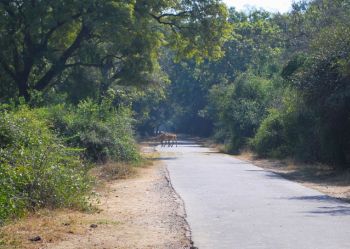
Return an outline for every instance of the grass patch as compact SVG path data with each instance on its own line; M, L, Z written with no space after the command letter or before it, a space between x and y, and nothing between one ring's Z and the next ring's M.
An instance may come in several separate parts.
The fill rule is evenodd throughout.
M227 146L223 144L218 143L212 139L206 139L202 141L203 145L206 147L212 148L212 149L216 150L221 153L227 153L229 152Z
M0 249L27 249L38 248L41 243L53 243L61 240L69 234L84 234L88 227L83 218L87 215L80 212L67 209L56 210L42 209L36 213L28 215L25 219L21 219L17 221L0 228ZM42 240L38 242L33 242L28 239L35 237L36 236L40 236Z
M109 162L107 163L102 165L97 168L98 171L98 175L99 179L110 181L110 180L125 179L135 174L135 170L133 165L131 164L123 163Z
M116 221L104 219L102 219L92 222L98 225L110 225L117 226L123 223L119 222L121 221Z
M100 165L94 168L91 173L94 176L103 181L109 181L121 179L126 179L135 175L136 173L136 168L141 167L148 167L153 165L155 160L159 157L159 153L154 151L155 152L147 152L142 154L142 158L138 161L133 163L115 162L108 162L102 165Z

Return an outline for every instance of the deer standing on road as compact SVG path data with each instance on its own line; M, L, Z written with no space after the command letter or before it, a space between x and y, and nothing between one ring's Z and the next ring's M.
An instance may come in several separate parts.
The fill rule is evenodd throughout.
M162 132L158 137L160 141L162 148L163 146L165 147L167 143L168 145L168 147L173 147L174 143L175 144L177 148L177 136L176 134L168 133L164 133Z

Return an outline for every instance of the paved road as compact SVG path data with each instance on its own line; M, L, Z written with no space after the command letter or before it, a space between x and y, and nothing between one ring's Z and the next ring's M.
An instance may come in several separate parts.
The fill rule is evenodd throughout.
M172 183L175 189L184 201L187 214L187 219L191 228L194 244L200 249L350 249L350 205L325 196L321 193L285 179L279 176L248 163L223 154L213 153L208 149L184 140L178 147L168 148L156 147L161 153L161 158L167 165Z

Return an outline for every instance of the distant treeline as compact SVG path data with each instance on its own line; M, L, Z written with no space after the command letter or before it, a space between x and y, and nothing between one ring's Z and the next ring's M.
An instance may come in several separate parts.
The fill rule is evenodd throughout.
M168 55L164 57L162 64L172 83L169 87L168 100L164 105L170 119L168 125L181 132L207 136L213 135L216 140L224 143L229 152L236 153L247 146L262 156L283 158L290 157L301 160L322 162L342 167L350 167L350 2L346 0L316 0L296 2L289 13L275 14L260 10L245 12L239 12L231 8L229 12L229 21L233 29L230 37L223 47L225 55L217 60L206 60L199 64L192 60L180 61L174 64Z

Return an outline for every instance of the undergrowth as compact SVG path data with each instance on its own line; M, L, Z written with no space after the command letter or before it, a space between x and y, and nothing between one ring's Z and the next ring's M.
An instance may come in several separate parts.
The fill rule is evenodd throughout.
M50 129L46 120L39 114L40 110L32 110L25 106L22 106L14 110L2 110L2 114L0 117L0 224L2 224L8 219L22 216L29 211L34 211L40 208L47 207L51 208L62 207L69 207L82 208L87 206L87 199L86 195L90 189L91 181L87 174L87 168L82 162L79 157L79 150L66 146L61 139L56 136Z

